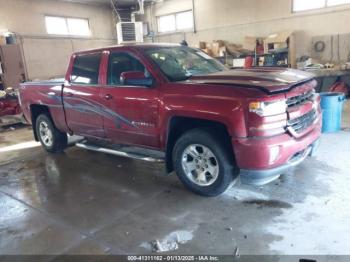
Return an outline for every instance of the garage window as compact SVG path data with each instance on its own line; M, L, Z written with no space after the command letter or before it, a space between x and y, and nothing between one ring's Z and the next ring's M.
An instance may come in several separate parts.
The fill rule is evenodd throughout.
M350 0L293 0L293 12L298 12L303 11L312 10L330 7L340 5L346 4L350 4Z
M57 35L81 36L90 36L91 34L88 19L75 18L59 17L50 16L46 16L45 19L47 32L48 34Z
M328 6L333 6L346 4L350 4L350 0L328 0L327 2Z
M158 29L159 33L166 33L182 31L189 30L193 29L194 26L193 13L192 11L187 11L183 12L180 12L172 14L157 17L158 25Z

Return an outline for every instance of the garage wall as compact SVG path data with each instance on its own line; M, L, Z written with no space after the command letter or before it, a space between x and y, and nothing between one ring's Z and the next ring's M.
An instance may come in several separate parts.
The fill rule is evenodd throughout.
M67 63L70 56L73 51L81 50L109 45L116 44L116 36L114 19L111 8L107 6L90 5L64 2L53 0L0 0L0 29L7 29L17 34L18 40L22 43L25 61L28 73L29 79L44 79L62 76L66 70ZM92 36L88 38L79 38L59 37L51 36L46 33L46 28L44 19L45 15L85 18L89 19Z
M301 13L292 13L292 0L193 0L172 0L166 0L163 2L147 8L146 20L150 22L155 33L157 30L156 18L150 18L170 13L192 9L192 5L194 2L196 28L197 32L181 33L157 36L155 40L161 42L179 42L184 38L192 45L197 45L199 41L209 41L221 39L237 43L242 43L245 36L259 36L263 37L281 31L295 31L297 43L297 55L311 55L311 37L320 35L341 34L350 33L350 28L347 24L350 16L350 6L345 6Z

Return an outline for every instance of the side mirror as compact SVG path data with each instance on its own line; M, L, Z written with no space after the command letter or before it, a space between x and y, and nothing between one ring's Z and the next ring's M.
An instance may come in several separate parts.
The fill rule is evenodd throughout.
M149 87L153 85L153 79L150 77L146 77L144 72L140 71L130 71L126 72L123 72L120 77L120 83L124 85L139 86L145 86Z

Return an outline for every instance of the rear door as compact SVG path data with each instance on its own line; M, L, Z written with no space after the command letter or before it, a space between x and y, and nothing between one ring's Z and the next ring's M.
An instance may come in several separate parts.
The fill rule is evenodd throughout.
M106 83L101 89L101 97L105 106L111 110L109 115L105 115L103 119L103 124L107 137L115 143L138 145L153 147L159 147L158 112L158 89L155 87L123 85L120 81L120 77L123 72L134 71L141 71L150 76L150 75L141 59L133 54L126 51L112 51L106 53L107 66L106 79Z
M103 117L104 111L101 103L100 92L101 87L99 78L101 65L102 52L93 52L77 55L74 58L69 81L65 85L63 91L63 98L67 124L70 130L79 135L98 138L105 138L105 133L103 127Z

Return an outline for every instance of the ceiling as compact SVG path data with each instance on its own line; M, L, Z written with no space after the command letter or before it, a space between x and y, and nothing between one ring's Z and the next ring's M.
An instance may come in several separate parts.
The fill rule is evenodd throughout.
M73 2L82 3L91 4L95 4L110 5L111 1L112 0L60 0L62 1ZM118 3L119 6L128 6L135 5L139 2L136 0L113 0ZM151 0L145 0L145 3L153 1Z

